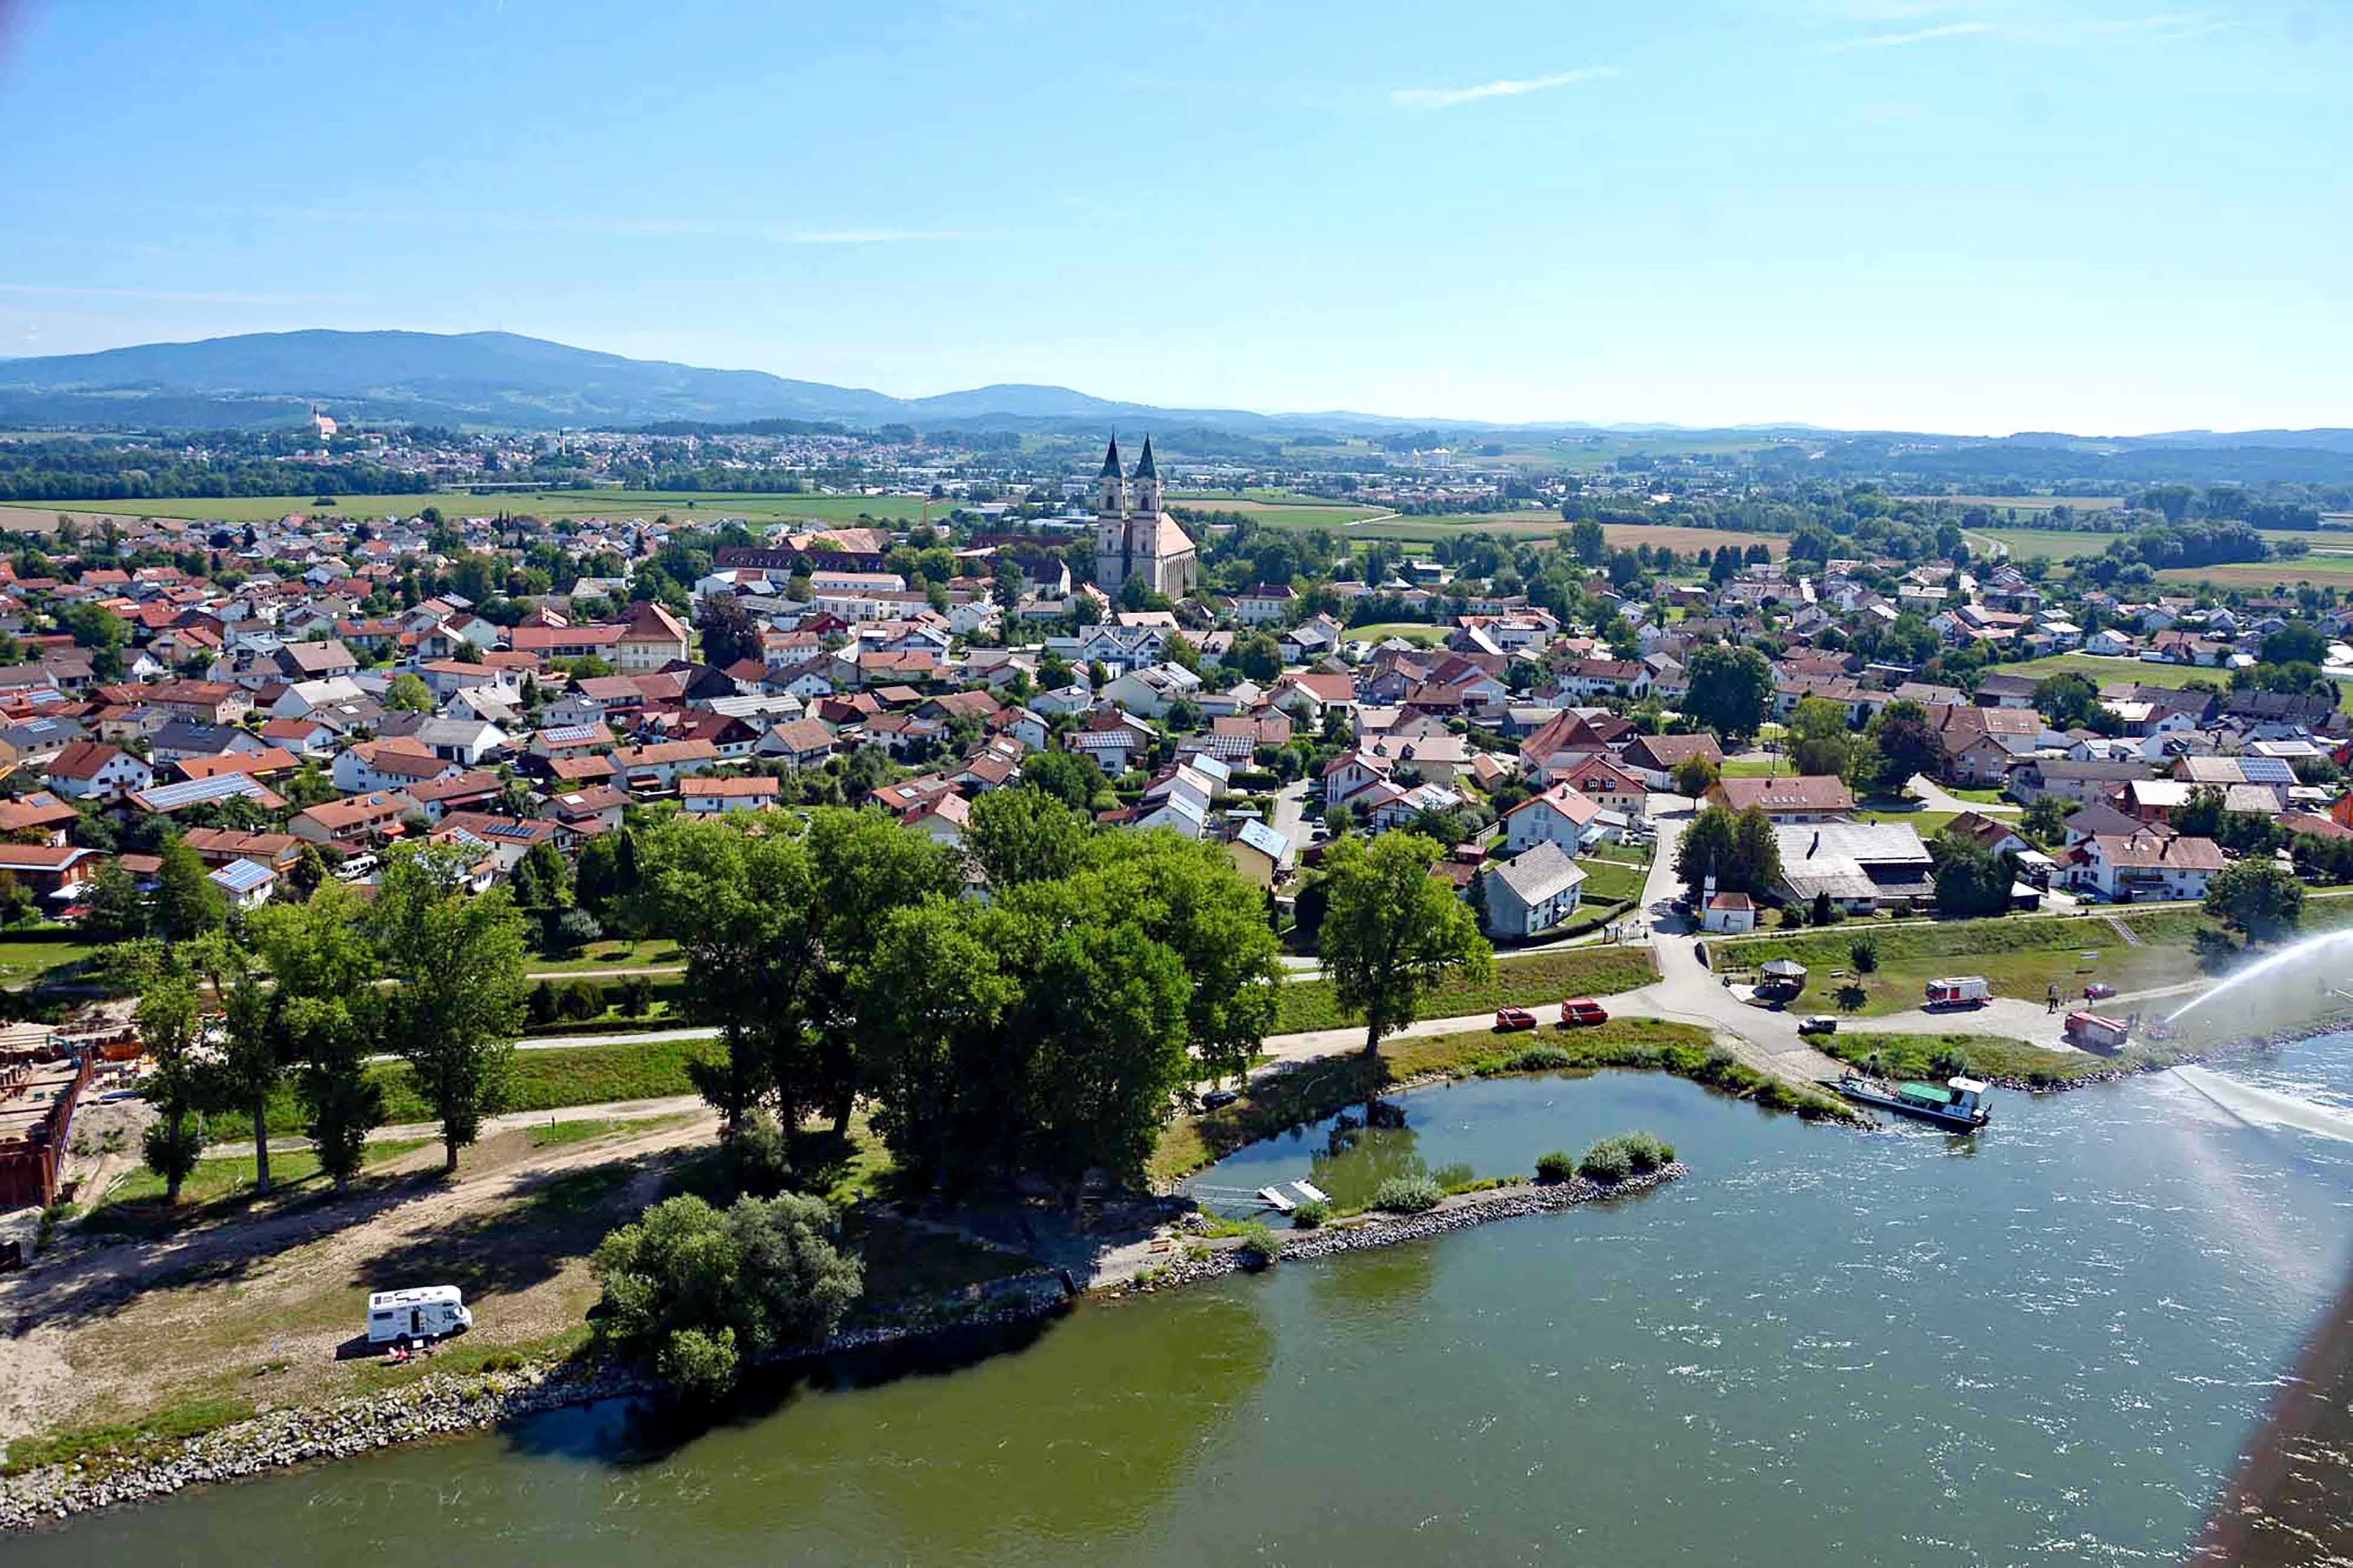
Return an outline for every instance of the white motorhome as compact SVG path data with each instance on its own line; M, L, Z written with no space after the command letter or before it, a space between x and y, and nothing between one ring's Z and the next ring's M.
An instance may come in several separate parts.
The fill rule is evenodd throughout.
M471 1311L464 1305L459 1287L438 1286L371 1293L368 1299L367 1337L371 1344L390 1343L406 1338L413 1340L432 1340L461 1332L472 1327Z

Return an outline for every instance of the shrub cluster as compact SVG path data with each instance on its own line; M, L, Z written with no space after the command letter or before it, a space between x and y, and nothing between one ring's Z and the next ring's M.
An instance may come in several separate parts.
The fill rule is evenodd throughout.
M1384 1181L1374 1192L1372 1207L1392 1213L1413 1213L1426 1212L1437 1206L1443 1197L1442 1190L1434 1179L1427 1175L1416 1176L1394 1176Z
M1504 1058L1501 1065L1504 1072L1530 1072L1569 1068L1577 1065L1575 1058L1569 1051L1558 1045L1540 1044L1524 1048Z
M1295 1229L1315 1229L1321 1227L1330 1216L1330 1205L1322 1200L1308 1200L1296 1205L1291 1217Z
M1271 1266L1280 1258L1281 1245L1270 1228L1262 1224L1252 1222L1243 1225L1239 1233L1242 1238L1238 1251L1244 1266L1255 1269Z
M1577 1161L1566 1150L1555 1150L1541 1155L1535 1162L1535 1175L1539 1181L1552 1183L1566 1181L1577 1172Z
M1673 1148L1650 1133L1638 1131L1601 1139L1589 1146L1577 1165L1579 1173L1595 1181L1613 1182L1658 1169L1674 1159Z

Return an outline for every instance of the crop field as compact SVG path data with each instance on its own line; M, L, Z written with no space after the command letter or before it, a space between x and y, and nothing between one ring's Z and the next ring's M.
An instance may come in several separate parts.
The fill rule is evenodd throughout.
M1432 646L1444 640L1449 629L1428 622L1398 621L1373 623L1347 628L1348 638L1377 641L1392 636Z
M2122 497L2091 496L1901 495L1894 500L1919 503L1943 503L1962 508L1984 506L1999 516L2008 513L2029 518L2063 504L2076 511L2096 511L2115 509L2122 504Z
M1287 501L1243 498L1217 495L1171 496L1167 500L1172 509L1235 514L1249 516L1270 526L1305 531L1320 527L1336 530L1349 528L1365 519L1388 516L1387 508L1314 500Z
M2075 556L2100 554L2116 535L2101 533L2011 527L1969 529L1971 536L1995 540L2007 546L2012 558L2021 561L2039 559L2058 560Z
M2317 551L2299 558L2256 563L2234 563L2195 567L2169 568L2158 573L2159 581L2181 583L2210 583L2219 588L2263 589L2303 583L2353 590L2353 552Z

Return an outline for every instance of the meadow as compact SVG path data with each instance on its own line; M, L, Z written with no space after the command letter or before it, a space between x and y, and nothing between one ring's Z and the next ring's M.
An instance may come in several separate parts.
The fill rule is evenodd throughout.
M2076 652L2052 655L2035 660L2004 663L1990 667L1991 673L2020 674L2039 680L2062 673L2084 673L2097 683L2124 682L2178 689L2200 678L2219 686L2227 683L2228 672L2200 667L2147 662L2131 658L2104 656Z

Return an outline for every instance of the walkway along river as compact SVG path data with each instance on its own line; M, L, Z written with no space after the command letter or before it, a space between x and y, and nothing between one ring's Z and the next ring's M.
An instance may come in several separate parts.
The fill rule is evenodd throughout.
M2056 1097L2003 1096L1996 1126L1976 1139L1814 1128L1659 1076L1612 1075L1459 1084L1403 1096L1404 1128L1309 1128L1234 1157L1224 1185L1305 1174L1325 1186L1416 1165L1525 1171L1541 1150L1639 1125L1674 1141L1693 1174L1635 1197L1076 1312L976 1354L843 1360L769 1393L759 1407L712 1431L665 1433L617 1404L103 1516L5 1547L13 1563L216 1564L226 1560L760 1563L1947 1563L2178 1559L2313 1315L2343 1277L2353 1143L2242 1119L2164 1074ZM2353 1040L2339 1035L2222 1071L2326 1105L2353 1103Z

